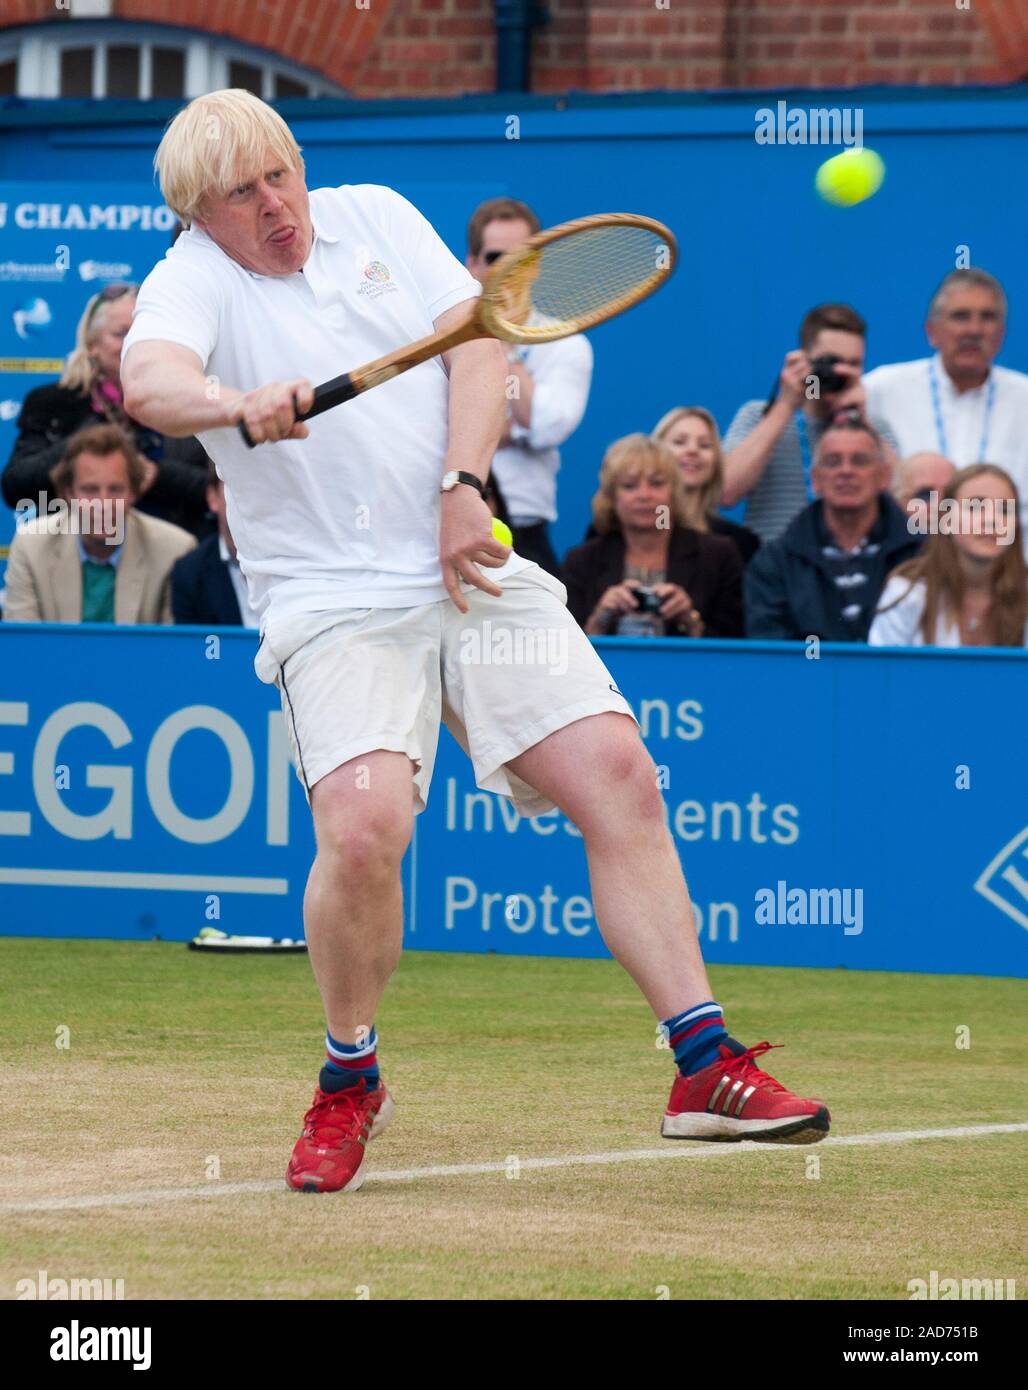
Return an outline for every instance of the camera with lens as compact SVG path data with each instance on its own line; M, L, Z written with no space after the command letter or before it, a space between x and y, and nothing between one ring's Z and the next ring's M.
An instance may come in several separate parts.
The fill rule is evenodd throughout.
M837 354L824 354L811 360L810 375L818 379L820 392L831 394L842 390L851 384L851 379L835 371L835 365L842 360Z
M649 586L641 586L636 589L637 611L647 613L659 613L664 598Z

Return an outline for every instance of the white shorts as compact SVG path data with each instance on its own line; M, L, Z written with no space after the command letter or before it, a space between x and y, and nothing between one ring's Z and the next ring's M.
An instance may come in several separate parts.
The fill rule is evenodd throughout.
M533 564L502 580L503 596L496 597L462 584L470 613L462 615L450 599L409 608L341 610L269 619L254 665L261 680L279 687L293 761L308 798L314 785L338 766L380 748L404 753L414 762L415 812L425 808L434 764L441 718L470 757L478 787L510 798L523 816L541 815L554 805L507 769L506 764L550 734L584 717L609 710L635 717L605 665L565 605L566 591L560 581Z

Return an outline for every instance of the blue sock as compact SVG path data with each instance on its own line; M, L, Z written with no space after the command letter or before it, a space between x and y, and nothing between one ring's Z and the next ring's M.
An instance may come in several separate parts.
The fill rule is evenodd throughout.
M377 1088L380 1077L377 1061L377 1034L374 1026L365 1042L355 1046L338 1042L326 1031L326 1060L319 1074L319 1086L322 1091L331 1093L357 1086L363 1079L369 1091Z
M731 1042L725 1026L721 1007L713 1001L706 1001L662 1022L661 1026L674 1053L677 1066L683 1077L692 1075L718 1059L720 1043Z

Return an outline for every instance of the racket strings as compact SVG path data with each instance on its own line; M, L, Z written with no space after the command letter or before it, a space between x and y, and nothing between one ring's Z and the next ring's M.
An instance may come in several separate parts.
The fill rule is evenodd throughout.
M672 251L657 231L645 226L615 224L578 230L535 249L511 268L496 288L499 316L516 329L519 341L544 340L559 330L578 331L604 319L642 297L663 280L671 269ZM526 321L531 317L543 320L534 324Z

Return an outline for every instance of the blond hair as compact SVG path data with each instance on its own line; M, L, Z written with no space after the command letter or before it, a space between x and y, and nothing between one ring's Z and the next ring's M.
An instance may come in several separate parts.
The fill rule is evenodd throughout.
M680 472L667 446L638 431L613 442L606 451L601 467L599 488L592 500L593 523L599 535L621 530L615 504L617 487L625 477L639 474L645 471L658 473L669 479L671 518L675 526L686 527L691 525Z
M720 435L715 418L706 408L699 406L679 406L671 409L658 421L650 436L656 441L662 442L673 427L683 419L694 417L704 422L710 434L713 447L713 469L709 480L701 488L684 492L690 519L688 524L696 530L709 531L709 517L717 514L721 500L724 472L723 456Z
M165 201L188 229L208 196L228 193L231 188L263 171L261 165L269 148L282 163L295 172L305 172L300 148L287 124L273 108L247 90L228 88L197 97L184 107L167 126L153 161Z
M91 356L91 346L103 326L104 319L111 305L124 296L119 294L113 299L108 292L119 287L111 284L89 298L77 327L75 346L69 354L59 381L60 386L70 388L84 395L91 391L97 379L97 371ZM137 295L137 285L125 285L124 294Z

